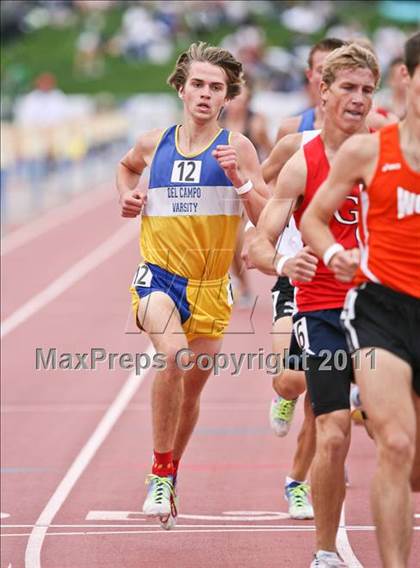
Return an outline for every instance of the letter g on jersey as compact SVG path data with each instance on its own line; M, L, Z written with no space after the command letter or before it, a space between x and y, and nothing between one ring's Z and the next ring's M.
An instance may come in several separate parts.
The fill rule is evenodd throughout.
M351 195L346 197L346 199L342 206L334 214L335 219L341 224L350 225L358 223L358 196Z

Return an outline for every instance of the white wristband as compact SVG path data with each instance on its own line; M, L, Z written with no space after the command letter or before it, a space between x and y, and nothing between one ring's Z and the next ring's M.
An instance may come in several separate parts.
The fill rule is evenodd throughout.
M253 184L251 180L248 180L248 181L238 188L234 186L234 188L238 195L243 195L247 193L253 189Z
M343 246L339 243L335 242L327 248L323 255L323 260L324 263L327 268L332 258L335 254L344 250L345 250Z
M293 257L289 255L283 255L279 260L277 263L276 267L276 271L279 276L284 276L283 271L284 264L290 259Z
M255 228L255 225L249 220L248 220L245 226L244 231L246 231L251 228Z

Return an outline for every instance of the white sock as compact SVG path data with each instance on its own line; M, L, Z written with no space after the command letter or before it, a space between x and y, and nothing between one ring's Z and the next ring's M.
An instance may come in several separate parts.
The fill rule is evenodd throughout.
M301 483L306 483L306 481L300 481L292 478L288 476L287 476L285 480L285 486L287 486L291 483L295 482L296 483L303 484Z
M333 551L318 550L316 554L317 558L326 557L334 558L338 557L337 552Z

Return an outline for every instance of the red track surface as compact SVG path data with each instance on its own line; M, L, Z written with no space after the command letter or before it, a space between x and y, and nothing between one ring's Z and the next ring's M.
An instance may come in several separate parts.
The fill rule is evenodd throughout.
M35 525L59 485L127 379L130 371L106 369L105 364L96 371L35 371L35 348L56 347L59 352L87 352L93 346L116 352L145 352L148 346L147 336L125 334L129 312L128 286L137 261L137 247L135 238L9 332L3 341L2 452L2 513L9 515L2 518L2 568L64 568L125 567L205 568L308 567L314 548L313 523L288 520L281 487L289 468L302 410L300 406L290 434L283 440L272 436L267 419L272 380L264 370L243 371L239 377L232 377L229 370L210 380L203 395L201 419L181 466L179 487L182 515L175 530L167 533L139 513L144 496L143 478L150 468L151 440L149 400L150 372L71 488L38 541ZM109 201L25 243L3 257L3 321L128 222L119 219L117 204ZM346 501L345 516L347 531L342 530L360 564L367 568L380 567L369 508L368 488L374 465L374 447L361 428L355 428L348 464L351 482ZM237 311L224 343L224 352L271 352L270 326L271 322L270 279L254 273L254 288L260 294L252 320L249 312ZM410 568L420 556L419 531L415 531ZM420 514L420 499L416 497L416 512ZM273 518L265 520L263 512L269 511Z

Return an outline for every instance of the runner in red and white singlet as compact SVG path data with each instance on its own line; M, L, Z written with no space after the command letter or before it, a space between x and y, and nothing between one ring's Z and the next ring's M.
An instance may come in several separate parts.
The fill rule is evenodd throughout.
M304 415L297 438L296 448L292 458L292 463L285 480L284 489L284 496L288 503L288 511L291 518L300 520L312 519L314 515L310 497L310 485L307 480L315 449L316 442L315 421L306 387L306 381L302 365L301 352L293 333L292 315L295 310L294 289L288 277L279 275L271 291L273 307L272 348L273 352L281 355L283 363L272 382L275 395L270 402L269 416L270 426L277 436L286 436L290 428L299 396L304 392ZM333 50L343 46L345 42L335 38L325 38L312 46L308 58L308 67L306 73L313 106L298 116L286 118L280 127L275 147L263 164L262 168L265 181L274 187L280 171L295 152L319 133L323 120L319 88L322 76L323 61ZM292 216L278 244L280 254L294 255L303 247L299 232Z
M275 249L277 239L295 205L295 219L299 222L302 213L328 174L329 165L341 144L354 134L367 131L365 119L372 105L373 94L379 78L378 64L374 55L360 46L353 44L335 50L325 59L321 89L321 97L324 110L324 124L320 135L300 149L286 164L280 173L273 196L262 212L257 228L257 239L250 247L250 256L256 267L267 273L290 277L298 288L298 312L293 316L295 336L304 353L304 364L308 390L316 420L317 440L315 457L312 464L312 493L315 516L317 553L311 567L345 566L336 551L336 540L341 508L345 493L344 464L350 441L350 411L349 396L352 371L343 329L340 322L340 315L348 285L339 283L307 246L294 256L280 254ZM347 246L354 248L356 243L358 185L355 189L350 188L348 203L337 211L332 226L334 233Z
M345 297L351 285L347 283L338 282L331 272L320 259L314 278L309 282L296 283L297 288L296 297L297 310L301 313L316 310L336 308L342 308ZM307 168L307 179L304 196L300 206L294 213L294 217L299 228L302 215L318 189L328 176L330 166L325 153L325 149L322 137L318 136L305 145L303 149ZM330 221L330 228L337 242L341 243L346 249L356 248L358 245L356 232L358 220L358 205L360 194L360 186L356 185Z

